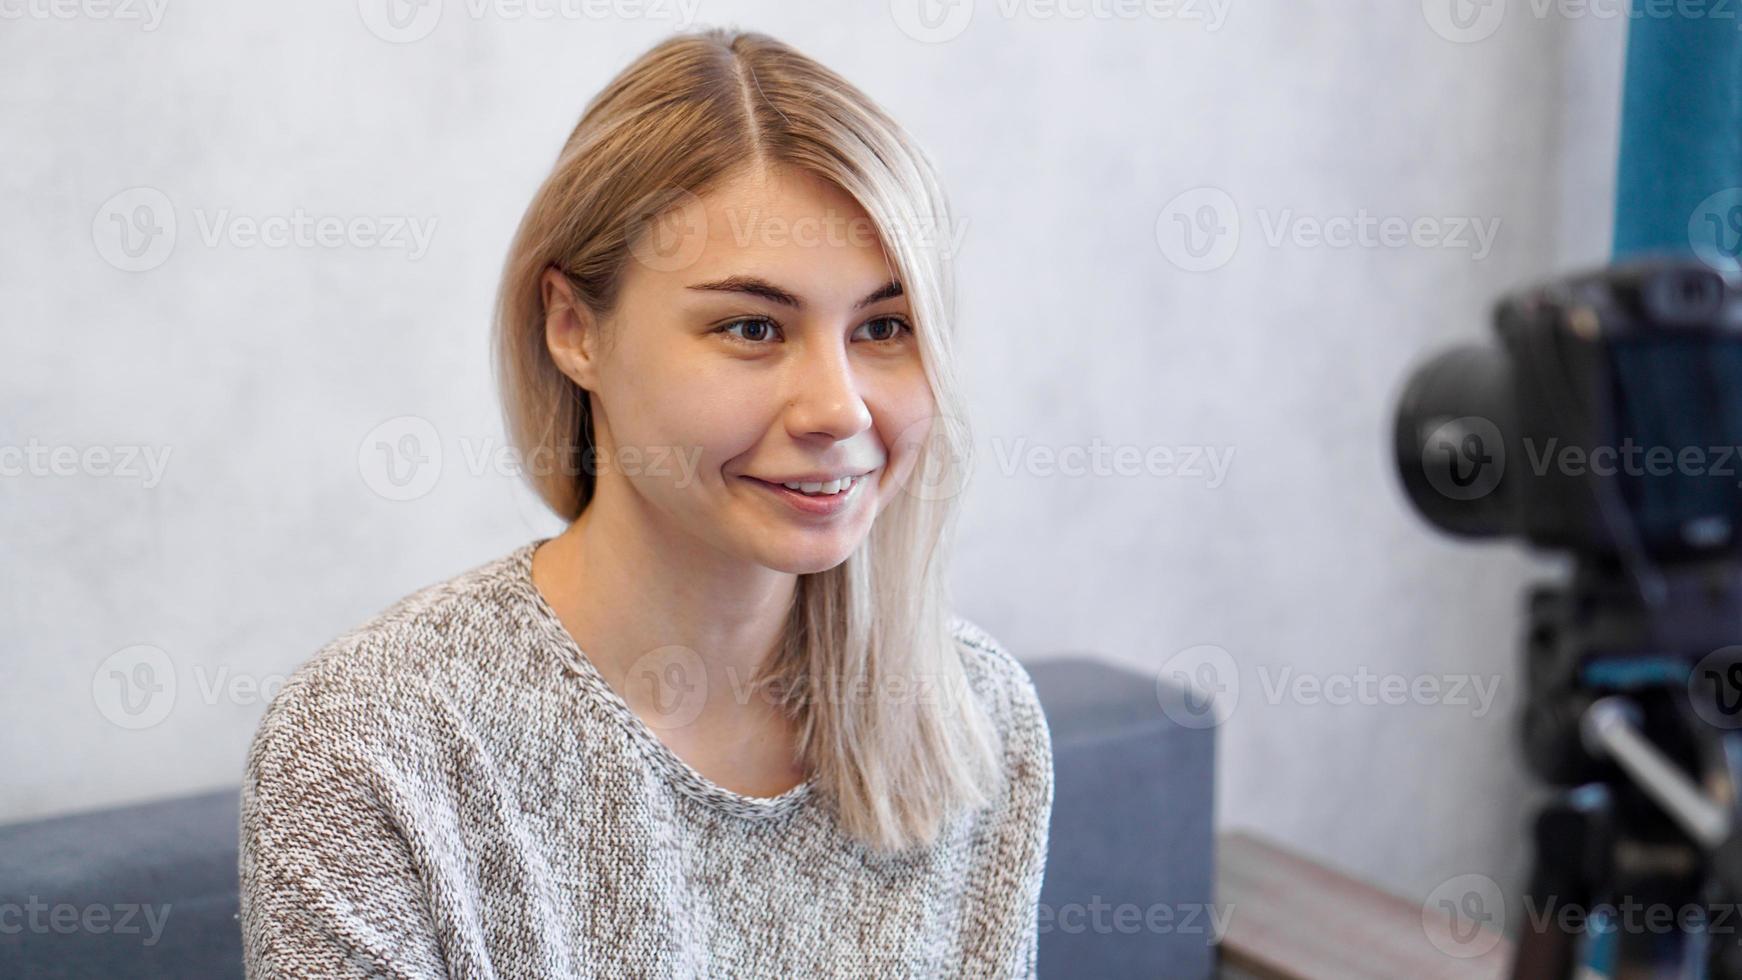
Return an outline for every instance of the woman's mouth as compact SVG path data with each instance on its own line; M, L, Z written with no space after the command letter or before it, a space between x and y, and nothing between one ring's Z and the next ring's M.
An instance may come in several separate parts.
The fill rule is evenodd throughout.
M745 477L796 510L809 515L824 516L838 513L857 497L858 488L871 474L867 473L841 480L824 483L776 483L752 477Z

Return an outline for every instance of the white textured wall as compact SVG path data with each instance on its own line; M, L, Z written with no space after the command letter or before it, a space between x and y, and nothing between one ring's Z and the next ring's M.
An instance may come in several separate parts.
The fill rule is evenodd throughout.
M1219 822L1256 827L1389 887L1421 896L1452 875L1478 871L1517 884L1529 787L1514 746L1519 588L1531 566L1513 547L1463 547L1431 534L1403 505L1386 451L1392 401L1408 369L1443 343L1485 335L1487 305L1500 289L1606 255L1624 24L1511 10L1490 36L1452 41L1433 30L1436 3L1334 0L1132 5L1138 17L1067 17L1050 5L982 1L931 41L890 3L599 3L550 19L451 0L397 30L373 0L287 6L174 0L133 20L98 3L55 9L42 0L0 0L0 447L140 447L168 463L161 472L55 474L53 456L0 479L0 821L232 785L269 685L331 638L402 595L560 527L515 481L473 461L502 442L487 358L487 313L511 229L586 99L624 63L686 17L773 32L835 67L892 108L938 159L966 230L961 255L965 371L983 440L960 539L958 604L1023 656L1090 650L1153 673L1201 644L1228 651L1240 692L1221 734ZM1284 665L1311 676L1500 677L1495 704L1331 705L1269 690ZM365 480L358 449L376 425L404 415L428 420L444 457L437 481L414 501L387 500ZM1058 475L1026 451L1098 446L1233 451L1224 475ZM1499 224L1491 246L1304 245L1295 233L1358 215ZM241 245L237 230L294 215L404 221L433 235L425 242ZM1171 213L1210 204L1240 235L1215 268L1192 273ZM161 655L154 725L133 729L110 670ZM140 213L174 217L173 249L128 257L114 220Z

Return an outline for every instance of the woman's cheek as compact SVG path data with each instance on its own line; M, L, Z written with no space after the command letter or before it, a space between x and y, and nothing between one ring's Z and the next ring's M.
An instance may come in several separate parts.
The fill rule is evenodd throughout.
M716 429L729 426L735 414L741 415L749 406L743 401L746 386L701 366L678 360L673 363L646 364L641 370L636 400L640 418L645 424L644 431L662 440L665 445L686 448L708 445Z
M925 399L910 398L893 404L885 416L885 424L879 427L887 455L888 477L886 494L892 496L914 478L919 464L927 453L937 421L932 414L932 403L929 397Z
M765 435L768 422L761 420L753 403L729 393L725 398L695 397L697 392L689 392L686 397L675 397L658 402L658 425L663 442L662 451L681 463L685 475L698 482L721 479L718 475L733 460L751 453Z

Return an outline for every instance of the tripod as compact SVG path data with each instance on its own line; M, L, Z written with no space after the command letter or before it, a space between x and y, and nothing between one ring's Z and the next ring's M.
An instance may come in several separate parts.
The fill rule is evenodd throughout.
M1742 979L1742 926L1735 903L1742 898L1742 840L1736 833L1737 787L1742 786L1742 660L1742 647L1725 647L1742 638L1742 572L1724 563L1658 572L1643 590L1609 565L1581 564L1571 588L1539 587L1532 593L1527 661L1530 673L1523 734L1530 765L1549 782L1569 788L1539 813L1534 826L1535 859L1511 975L1517 980L1573 978L1581 964L1619 980Z

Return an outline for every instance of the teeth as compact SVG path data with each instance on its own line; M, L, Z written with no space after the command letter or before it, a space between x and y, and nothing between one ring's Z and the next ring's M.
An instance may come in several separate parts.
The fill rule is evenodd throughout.
M825 483L782 483L785 487L811 495L832 495L851 486L858 478L854 477Z

